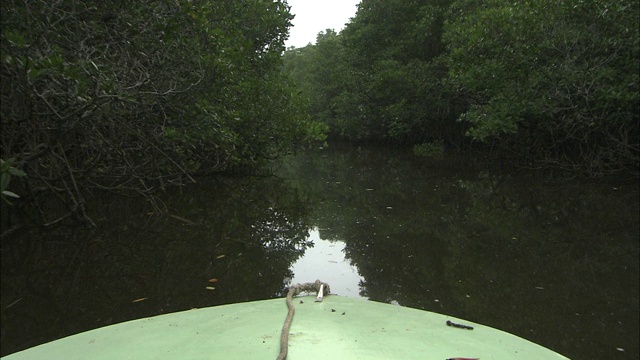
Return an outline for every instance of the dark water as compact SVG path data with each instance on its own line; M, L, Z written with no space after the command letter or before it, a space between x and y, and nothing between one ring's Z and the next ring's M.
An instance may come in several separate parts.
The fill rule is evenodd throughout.
M2 355L85 330L133 319L193 308L282 296L289 282L323 280L341 295L366 298L444 313L501 329L538 343L574 359L639 359L639 197L637 180L553 180L549 177L521 172L489 170L468 159L427 160L402 150L373 150L333 146L323 151L301 153L276 166L276 177L215 178L166 195L163 200L170 212L160 216L143 200L99 196L91 202L92 215L100 227L95 231L63 228L49 234L34 230L2 239L1 344Z

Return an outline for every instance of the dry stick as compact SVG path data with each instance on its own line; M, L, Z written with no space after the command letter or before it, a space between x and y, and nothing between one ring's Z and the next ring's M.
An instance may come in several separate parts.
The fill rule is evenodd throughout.
M84 200L78 187L67 157L61 144L58 144L60 148L63 158L65 164L69 173L70 179L77 195L78 199L72 194L68 186L64 180L64 177L61 178L71 197L74 202L74 210L79 209L81 214L84 221L94 228L97 227L91 218L87 215L86 210L84 203Z
M161 154L168 160L172 163L190 180L194 183L196 183L196 181L190 176L186 170L181 167L178 163L163 151L145 137L139 134L135 130L123 123L121 123L121 125L131 131L135 134L139 136L139 138L145 142L152 147Z

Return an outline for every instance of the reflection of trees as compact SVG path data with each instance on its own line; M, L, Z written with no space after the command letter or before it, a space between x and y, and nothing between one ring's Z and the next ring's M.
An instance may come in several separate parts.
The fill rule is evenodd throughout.
M631 353L637 353L638 319L638 196L636 185L572 184L519 176L515 178L465 170L455 171L444 167L442 162L421 164L399 151L373 152L365 150L330 150L324 155L302 157L289 165L297 168L300 186L316 206L315 225L322 229L322 237L344 240L346 255L364 278L361 291L369 298L458 316L499 328L535 341L575 358L591 353L605 359L608 350L621 343ZM587 347L580 339L595 339Z
M100 228L90 233L67 229L45 234L32 234L3 244L2 261L2 350L5 354L69 334L131 319L219 304L270 298L281 294L284 279L291 276L289 268L307 249L309 203L279 180L269 179L233 179L199 184L168 196L166 203L171 205L170 216L155 217L149 214L145 204L135 198L125 204L111 198L94 199L103 203L101 213L91 214L94 219L103 219ZM131 301L141 298L148 298L135 304ZM216 278L217 282L209 283L210 278ZM206 290L207 285L216 290Z
M461 172L448 168L444 162L434 162L431 166L437 166L438 176L424 176L425 165L409 157L401 150L388 150L383 154L362 148L348 151L330 149L327 155L302 158L295 173L307 175L300 181L316 206L315 217L324 239L338 238L346 242L345 254L358 269L364 280L362 288L363 295L375 300L388 302L394 300L404 305L430 308L434 304L436 288L447 286L443 282L443 267L442 260L446 246L440 233L442 209L452 203L461 204L449 210L454 214L460 214L467 194L459 188L451 187L449 177L466 176Z
M556 183L537 184L530 181L507 179L497 181L487 178L460 183L472 196L464 227L450 237L448 281L456 285L455 299L463 299L466 294L482 298L477 301L460 301L458 305L463 314L477 315L495 326L538 341L565 347L575 339L577 329L582 338L598 339L594 346L602 358L607 358L605 349L625 338L633 345L638 333L637 293L638 255L638 211L637 194L627 197L608 186L586 184L579 186ZM547 331L551 328L558 329L551 338ZM629 296L629 290L636 288L636 296ZM610 326L604 333L603 326Z

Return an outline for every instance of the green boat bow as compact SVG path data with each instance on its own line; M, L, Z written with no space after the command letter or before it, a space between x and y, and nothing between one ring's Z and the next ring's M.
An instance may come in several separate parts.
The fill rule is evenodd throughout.
M288 359L422 359L444 360L457 358L502 359L568 359L563 356L527 340L496 329L445 315L394 305L330 295L321 302L315 302L315 297L300 297L293 299L296 309L289 336ZM280 350L280 334L288 310L283 298L196 309L125 322L81 333L6 356L2 360L55 359L65 360L110 359L276 359Z

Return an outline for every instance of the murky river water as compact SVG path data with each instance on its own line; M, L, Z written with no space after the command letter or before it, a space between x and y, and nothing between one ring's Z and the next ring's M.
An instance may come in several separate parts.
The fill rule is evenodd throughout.
M277 177L216 178L165 195L168 214L159 215L143 200L100 197L89 204L99 228L93 231L65 228L49 234L34 230L2 240L2 355L85 330L143 317L200 307L283 296L287 284L320 280L330 283L335 294L403 305L448 314L508 331L576 359L637 359L639 355L639 197L637 180L594 181L556 180L541 175L484 168L468 158L437 160L423 159L403 150L383 150L334 146L324 150L304 152L275 166Z

